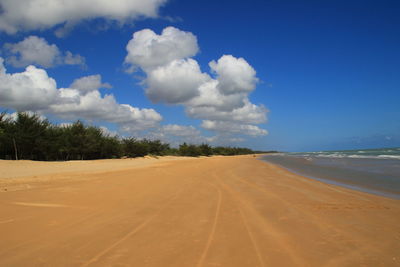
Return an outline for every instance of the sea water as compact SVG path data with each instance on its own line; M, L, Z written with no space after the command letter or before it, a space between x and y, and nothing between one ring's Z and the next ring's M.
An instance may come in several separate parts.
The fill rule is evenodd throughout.
M297 153L277 153L269 155L263 157L263 160L277 164L301 175L305 176L325 182L342 186L349 188L393 198L400 199L400 148L386 148L382 149L370 149L356 150L328 151Z

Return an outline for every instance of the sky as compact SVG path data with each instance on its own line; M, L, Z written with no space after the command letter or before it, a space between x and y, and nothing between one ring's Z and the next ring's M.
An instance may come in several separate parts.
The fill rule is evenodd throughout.
M246 1L120 0L19 0L0 0L0 111L11 113L18 111L35 112L55 123L70 123L79 120L101 127L107 134L143 138L161 139L174 145L184 142L248 147L259 150L310 151L389 147L400 147L400 1L340 1L320 1L250 0Z

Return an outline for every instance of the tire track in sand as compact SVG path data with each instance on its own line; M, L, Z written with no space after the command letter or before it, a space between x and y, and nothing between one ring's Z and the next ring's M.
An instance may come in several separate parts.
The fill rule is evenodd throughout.
M295 249L288 244L280 240L277 233L279 231L271 225L262 217L258 213L252 206L246 203L243 197L239 195L241 194L230 187L230 186L223 182L216 176L216 179L221 186L236 200L237 206L241 213L242 219L246 228L251 239L256 253L260 262L261 266L265 266L261 251L256 241L254 236L251 231L248 223L245 218L244 212L239 206L239 204L243 206L251 215L253 219L257 220L258 224L263 226L264 230L265 228L269 234L275 238L276 245L280 246L284 250L286 251L288 256L292 261L294 266L307 266L305 260L298 256Z
M318 217L310 212L305 212L303 209L303 214L311 218L309 221L314 222L318 219L323 222L323 225L319 224L314 224L314 226L320 230L330 229L330 231L335 232L343 238L346 239L351 240L349 234L340 229L336 228L330 223L322 217ZM254 182L250 182L246 179L240 177L236 175L232 172L230 172L231 176L236 177L236 180L253 188L260 192L266 194L275 199L281 201L279 202L284 203L290 207L290 203L284 199L279 197L275 194L270 191L268 191L260 185ZM336 259L332 259L327 262L327 266L331 266L330 263L331 261L349 258L353 255L359 254L363 251L370 254L376 254L377 251L371 246L367 243L361 244L357 243L358 250L350 251L343 255L342 255ZM358 235L360 239L362 236L354 232L352 233ZM292 176L295 177L297 176Z
M134 228L119 239L104 249L102 250L90 259L81 265L81 267L85 267L90 265L91 264L96 262L102 257L120 244L138 232L145 227L154 219L169 205L184 191L184 188L182 188L167 201L162 205L160 209L147 219L141 223L141 224Z
M205 258L208 250L211 245L213 239L215 234L215 230L220 211L221 202L222 196L222 190L218 187L221 187L221 183L215 171L214 171L209 175L217 182L219 186L213 184L213 183L205 181L211 186L215 188L218 192L219 196L216 212L214 218L214 222L212 230L211 230L207 244L201 258L196 266L199 267L203 264ZM266 266L262 257L262 254L248 223L245 217L241 208L237 204L235 200L235 205L239 212L242 222L252 244L252 245L261 267L265 267Z
M103 211L102 210L98 211L92 212L82 217L78 220L71 222L68 224L52 229L47 229L46 232L46 237L54 235L58 233L67 231L68 229L72 228L77 225L79 225L86 221L87 221L96 216L103 213ZM39 235L23 242L18 244L0 252L0 257L6 257L3 255L6 255L10 253L14 253L13 250L17 250L23 247L27 246L32 245L31 247L36 249L37 250L41 249L43 247L37 245L38 241L43 240L43 236ZM19 258L23 255L18 255ZM28 218L32 218L32 216L28 217ZM24 220L27 220L27 218L24 218ZM20 218L17 219L20 220Z
M218 197L216 209L214 217L213 223L206 245L200 258L196 266L199 267L201 267L203 264L208 252L209 248L210 248L215 235L216 227L217 225L220 212L222 199L222 195L221 191L218 187L211 183L209 183L210 185L216 189L218 193Z
M261 267L265 267L266 266L263 259L261 251L252 232L249 224L247 220L244 215L243 211L242 210L238 204L236 200L233 201L236 203L236 207L238 210L242 221L248 235L252 244L252 245ZM225 187L224 185L228 186L227 185L221 182L215 173L214 172L214 177L219 184L223 187ZM229 191L225 188L226 191L230 194L232 194L233 193Z
M246 218L245 217L241 208L237 205L241 218L249 236L252 243L254 249L257 255L259 262L262 267L264 267L266 266L262 257L262 254L258 245L253 234L249 225Z

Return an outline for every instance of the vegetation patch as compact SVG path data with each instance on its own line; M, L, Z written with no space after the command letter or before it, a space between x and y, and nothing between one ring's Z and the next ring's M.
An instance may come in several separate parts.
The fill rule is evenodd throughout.
M139 139L132 137L127 137L123 138L106 134L99 127L84 125L81 120L69 125L55 125L46 120L41 119L37 114L22 113L18 113L16 119L12 119L6 116L6 112L0 115L0 159L17 159L51 161L102 159L134 157L142 157L148 155L155 157L165 155L188 156L235 155L264 153L246 148L230 147L212 147L207 144L196 145L183 143L177 148L173 148L168 144L158 140Z

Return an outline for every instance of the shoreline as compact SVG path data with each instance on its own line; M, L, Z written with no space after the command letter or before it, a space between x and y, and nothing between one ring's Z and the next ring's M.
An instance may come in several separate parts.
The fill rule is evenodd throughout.
M286 170L294 174L314 181L318 181L323 183L326 184L337 186L355 191L360 192L366 193L374 195L388 198L398 200L400 200L400 195L394 193L383 191L376 190L372 188L365 187L355 184L348 183L342 182L339 180L335 180L335 178L322 178L310 175L304 174L299 171L297 171L285 166L274 162L270 162L262 159L260 158L259 160L278 166L281 168Z
M90 173L83 171L60 173L55 177L31 183L38 177L7 179L33 185L31 187L0 193L0 236L0 265L9 266L47 265L58 266L81 266L130 265L161 267L205 266L214 265L235 267L250 266L360 266L397 266L400 260L400 235L398 225L400 218L400 201L331 185L294 174L276 165L259 160L252 155L227 157L187 158L180 160L159 159L155 160L140 159L135 166L127 167L127 162L83 162L88 168L99 165L108 169L97 169ZM24 169L29 174L28 162Z
M321 165L312 165L308 162L304 162L301 166L300 164L293 165L292 161L288 161L284 158L274 158L274 156L269 158L267 154L257 158L262 161L277 165L278 166L297 175L305 177L309 179L358 191L394 199L400 199L399 184L392 184L396 187L387 187L388 179L394 179L391 177L389 178L383 174L377 174L370 172L362 172L338 167L333 165L329 166ZM371 184L371 177L375 180ZM300 158L298 159L305 160Z

